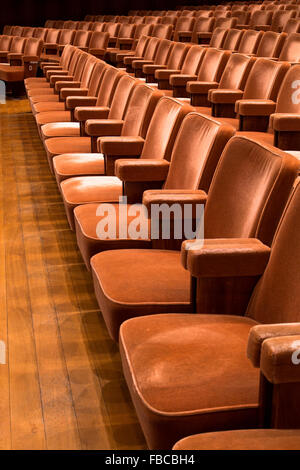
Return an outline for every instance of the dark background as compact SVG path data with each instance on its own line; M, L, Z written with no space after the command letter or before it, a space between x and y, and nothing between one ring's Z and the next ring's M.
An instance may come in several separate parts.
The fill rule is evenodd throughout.
M165 9L174 9L177 5L188 4L193 5L202 3L200 1L177 0L8 0L2 2L0 16L0 31L2 31L3 25L8 24L26 26L43 26L46 19L67 19L82 20L86 14L99 14L103 13L110 14L127 14L129 9L156 9L160 10ZM203 0L202 4L217 3L212 0Z

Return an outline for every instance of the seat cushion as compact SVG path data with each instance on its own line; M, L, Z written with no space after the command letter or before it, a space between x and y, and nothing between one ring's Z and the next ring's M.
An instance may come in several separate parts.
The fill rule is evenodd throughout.
M128 232L128 228L133 220L138 216L139 220L144 215L139 212L131 215L132 205L126 205L125 217L120 216L120 204L112 204L115 215L115 234L105 239L97 234L97 227L99 222L103 219L103 215L97 215L99 204L86 204L77 206L74 210L74 216L77 241L80 251L88 269L90 269L90 258L101 251L116 249L137 248L141 249L146 248L151 248L150 233L149 234L150 224L148 217L143 217L143 227L146 229L142 236L137 239L133 239ZM120 219L124 224L126 228L126 234L120 234ZM135 204L135 209L139 206Z
M120 331L120 346L124 372L149 448L164 449L171 448L177 440L189 433L216 431L222 429L233 429L257 426L258 408L259 371L252 366L246 355L246 351L249 329L257 323L248 318L235 316L190 314L158 315L132 319L123 324Z
M210 433L206 433L187 437L176 443L173 449L177 451L188 450L299 450L300 446L300 430L260 429L253 429L251 430L239 430Z
M29 99L33 106L34 103L35 104L42 102L59 102L59 95L53 94L42 94L40 95L29 97Z
M54 157L53 162L53 167L57 182L59 185L65 179L77 176L104 175L104 159L103 154L95 153L88 153L80 154L73 153L75 154L64 154Z
M117 177L99 176L85 176L81 177L75 177L64 180L61 184L61 192L62 194L66 212L71 229L75 229L73 211L76 206L83 204L98 202L99 203L114 202L118 202L121 195L122 197L122 182Z
M66 137L71 136L80 137L80 124L77 122L54 122L52 123L46 124L41 127L41 132L44 139L54 137Z
M8 64L0 64L0 80L7 82L18 82L23 81L24 77L24 67L22 66L11 66Z
M180 262L180 252L168 250L133 250L118 250L100 253L91 259L91 264L96 296L110 335L116 342L118 338L119 328L122 322L132 317L157 313L191 311L190 296L190 275L182 266Z
M37 103L32 106L35 113L39 113L48 112L46 113L60 111L65 111L65 104L64 102L54 101L44 101L46 102L41 102Z

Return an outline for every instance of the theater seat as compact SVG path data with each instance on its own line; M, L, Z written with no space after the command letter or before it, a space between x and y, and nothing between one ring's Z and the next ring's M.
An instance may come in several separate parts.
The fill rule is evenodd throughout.
M299 169L299 161L278 149L261 145L240 135L232 138L225 148L218 165L208 193L198 192L197 204L205 204L204 221L204 229L205 239L235 238L257 238L267 244L271 243L279 219ZM190 291L190 275L180 264L180 252L157 249L150 250L117 250L100 253L91 258L91 264L95 291L99 306L111 337L117 341L119 328L122 322L131 317L160 313L191 312L193 307ZM242 314L241 309L245 307L241 300L228 292L225 306L220 300L221 293L227 294L228 286L218 286L220 295L211 299L209 287L206 295L196 299L198 304L202 301L206 309L198 311L208 313L225 313L229 308L231 313ZM187 196L164 194L164 191L145 191L143 201L149 209L152 204L164 202L169 205L175 202L183 203Z
M300 121L299 117L300 109L299 89L300 65L297 65L290 68L283 80L280 88L276 102L271 100L247 100L237 101L235 107L236 112L240 120L240 134L246 135L260 142L264 142L272 144L284 150L300 150ZM268 132L262 132L267 129L261 125L261 132L247 132L243 130L244 124L244 120L251 126L251 121L256 122L258 116L266 119L267 124L269 120Z
M298 386L299 382L298 365L291 364L291 357L299 338L299 279L298 260L300 252L299 229L300 188L299 183L287 205L270 249L257 239L235 240L220 240L210 246L211 240L207 240L202 250L189 251L183 265L199 279L203 279L207 268L213 263L215 276L229 274L225 267L233 266L233 252L240 267L236 273L241 279L256 273L258 279L251 292L250 300L242 315L209 315L205 314L189 315L159 315L130 319L121 326L120 343L124 374L143 430L150 449L170 449L177 440L193 433L210 433L186 439L175 445L175 450L186 449L239 449L246 445L246 449L270 449L274 444L280 448L295 448L295 438L299 443L299 432L279 430L248 430L260 425L289 428L299 426ZM217 434L216 431L233 430L239 431ZM204 258L211 255L210 263L205 264ZM246 357L247 345L251 363ZM261 379L258 372L259 361L261 369Z
M131 204L125 209L130 213L133 209L132 204L141 203L143 191L151 184L166 191L176 192L185 191L196 192L199 188L208 190L217 164L224 147L235 131L228 125L221 125L207 117L194 113L189 113L183 120L176 138L170 159L170 163L165 159L153 159L150 153L148 159L144 156L137 160L117 160L115 164L115 174L123 183L123 193ZM141 235L138 241L130 239L128 235L124 239L118 232L114 238L108 239L97 237L97 226L103 217L96 215L98 204L88 204L76 208L74 212L77 242L87 267L90 268L90 258L98 252L110 249L131 248L138 248L137 244L151 246L150 240L151 236L147 231L145 239ZM103 150L109 145L109 138L102 140ZM114 204L114 208L118 212L118 205ZM180 244L180 240L176 240L176 245ZM149 219L149 229L152 227Z
M8 52L7 58L10 64L0 64L0 80L7 82L21 82L27 77L36 75L38 66L38 63L42 49L43 42L36 38L28 38L25 45L24 49L22 53L15 53Z

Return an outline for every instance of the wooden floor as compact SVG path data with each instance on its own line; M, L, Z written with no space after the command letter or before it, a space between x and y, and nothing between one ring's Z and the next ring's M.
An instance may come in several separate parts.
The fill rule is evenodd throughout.
M75 236L68 228L62 202L54 180L49 170L44 150L37 133L36 127L27 100L8 100L7 105L0 105L0 169L1 173L0 234L0 339L6 343L7 350L6 365L0 364L0 449L144 449L145 443L122 374L118 348L109 338L93 292L91 278L84 265L77 249Z

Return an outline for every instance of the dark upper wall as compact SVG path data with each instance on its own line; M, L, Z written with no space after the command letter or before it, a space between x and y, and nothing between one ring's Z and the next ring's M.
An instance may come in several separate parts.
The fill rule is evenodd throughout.
M40 26L43 25L46 19L70 19L79 20L84 18L85 14L99 14L103 13L122 14L127 14L129 9L173 9L177 3L173 0L109 0L105 1L101 0L9 0L1 7L0 20L1 31L4 24L12 24ZM178 0L177 4L181 3Z

